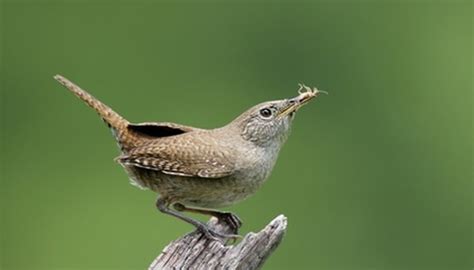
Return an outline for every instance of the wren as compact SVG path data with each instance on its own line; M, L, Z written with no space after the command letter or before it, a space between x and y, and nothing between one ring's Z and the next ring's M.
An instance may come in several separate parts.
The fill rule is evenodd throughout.
M238 230L242 223L235 214L212 209L234 204L255 193L269 176L274 166L281 148L289 135L291 124L297 110L313 98L325 92L300 84L299 95L293 98L264 102L252 107L223 127L212 129L204 129L168 122L148 122L135 124L129 122L109 107L64 77L57 74L54 78L95 110L112 131L121 151L121 155L115 160L124 167L132 184L144 189L148 189L158 193L156 206L161 212L178 218L193 225L210 239L238 237ZM224 235L213 230L204 223L183 214L182 211L211 215L228 224L233 228L234 234Z

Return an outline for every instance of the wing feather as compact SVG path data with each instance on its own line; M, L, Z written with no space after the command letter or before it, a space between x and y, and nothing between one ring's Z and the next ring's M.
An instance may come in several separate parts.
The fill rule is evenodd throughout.
M207 141L200 139L194 139L190 135L189 138L178 140L171 137L154 141L134 149L128 153L120 156L117 159L120 163L156 171L171 175L176 175L188 177L213 178L220 178L230 175L234 172L235 168L231 158L232 156L232 149L224 147L216 147Z

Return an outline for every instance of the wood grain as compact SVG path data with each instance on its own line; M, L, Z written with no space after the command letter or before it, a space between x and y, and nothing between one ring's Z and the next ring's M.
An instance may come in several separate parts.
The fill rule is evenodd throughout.
M186 235L170 243L154 261L150 266L148 270L170 269L258 269L263 265L265 261L279 245L286 231L287 223L287 218L280 214L258 233L248 233L237 245L225 245L224 240L218 241L213 241L205 238L201 233L196 231ZM232 233L230 228L227 224L219 222L214 217L207 224L217 231L226 234Z

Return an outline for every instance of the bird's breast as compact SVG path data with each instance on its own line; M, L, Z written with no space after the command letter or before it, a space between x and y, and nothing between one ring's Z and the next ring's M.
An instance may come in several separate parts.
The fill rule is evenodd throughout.
M252 183L259 186L269 177L278 157L279 147L267 147L265 148L253 148L248 151L243 153L241 160L244 160L242 167L239 171L243 182L247 182Z

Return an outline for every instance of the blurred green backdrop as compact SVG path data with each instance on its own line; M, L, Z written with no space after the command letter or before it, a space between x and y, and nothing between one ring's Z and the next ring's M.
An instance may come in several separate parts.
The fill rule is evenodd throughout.
M128 184L126 174L113 160L118 152L109 132L93 112L51 78L58 72L79 84L132 121L172 121L208 128L220 126L257 102L294 96L299 81L331 92L302 109L295 120L292 133L269 180L255 196L231 208L245 220L242 233L259 230L276 215L283 213L289 217L288 233L282 244L265 265L269 269L473 269L473 155L472 113L473 7L471 1L311 2L234 2L68 1L4 1L1 6L1 120L2 152L1 203L1 269L144 269L167 243L192 229L189 225L158 213L154 207L155 194L139 190Z

